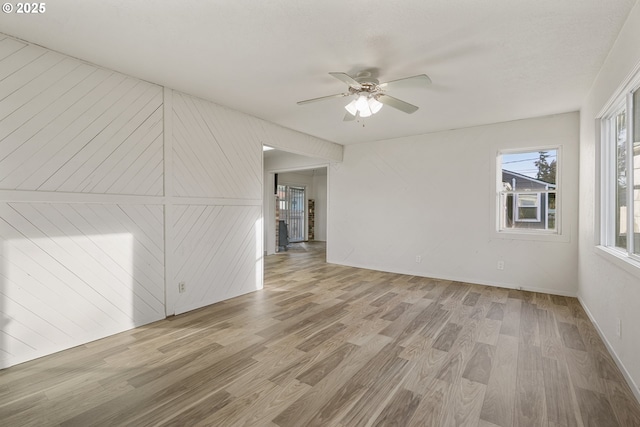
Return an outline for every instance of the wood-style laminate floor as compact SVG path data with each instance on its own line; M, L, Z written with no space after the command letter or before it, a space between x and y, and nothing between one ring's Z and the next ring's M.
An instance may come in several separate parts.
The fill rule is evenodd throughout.
M481 426L640 426L640 407L576 299L324 264L324 247L320 244L302 244L281 255L267 257L264 290L175 317L18 366L0 372L0 426L68 426L119 425L232 426Z

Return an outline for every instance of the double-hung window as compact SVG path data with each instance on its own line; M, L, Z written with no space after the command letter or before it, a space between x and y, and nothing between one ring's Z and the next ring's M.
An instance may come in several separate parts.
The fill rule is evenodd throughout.
M637 260L640 260L640 90L637 86L634 90L627 92L603 119L602 128L602 159L601 244Z
M559 191L558 182L559 147L553 147L519 151L502 151L498 153L497 183L498 189L498 232L511 232L533 234L559 234L559 229L557 203Z
M515 203L516 207L515 212L515 222L539 222L541 219L541 206L540 204L541 194L537 192L533 193L515 193Z

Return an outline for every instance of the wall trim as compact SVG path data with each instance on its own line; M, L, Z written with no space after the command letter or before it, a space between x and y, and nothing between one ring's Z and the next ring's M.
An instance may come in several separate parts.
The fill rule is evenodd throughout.
M164 302L165 316L175 315L175 307L178 296L177 289L172 285L172 281L174 270L174 245L175 245L173 233L174 216L173 199L173 186L174 182L173 169L173 91L165 87L163 91L163 145L164 155L163 161L164 173L163 171L165 203L163 204L164 220L164 265L165 269L164 282Z
M191 311L199 309L210 306L215 304L222 303L241 296L252 293L261 291L263 288L254 289L243 292L224 299L215 299L215 298L203 301L199 301L195 303L187 304L183 306L176 304L175 311L175 315L179 315L187 313Z
M0 189L0 201L8 203L18 203L22 202L31 203L55 203L104 204L117 204L121 205L132 204L159 205L173 204L184 205L214 205L237 206L259 206L263 203L261 199L225 198L187 197L172 196L168 194L164 196L127 195L115 194L87 193L77 193L42 191L28 191ZM170 192L168 185L165 189L165 193Z
M194 197L175 197L169 197L167 202L176 205L209 205L232 206L262 206L262 199L251 199L229 198L216 198Z
M303 171L311 169L316 169L327 168L327 175L332 163L330 162L321 162L321 163L309 165L286 168L264 169L263 165L264 172L271 173L294 173L298 171Z
M520 290L569 297L576 297L578 293L561 291L545 288L531 287L499 282L492 282L470 278L451 276L426 275L423 273L407 270L399 269L391 269L375 268L355 263L335 262L327 258L327 263L357 268L391 273L414 276L440 280L444 280L474 284L485 286L490 286L507 289Z
M640 389L636 383L634 382L632 377L610 343L601 329L595 318L582 298L579 294L577 298L592 324L593 324L598 334L602 340L617 366L619 368L637 400L640 404Z
M46 191L34 191L14 190L0 189L0 201L9 203L14 202L41 203L79 203L84 204L88 203L101 204L136 204L159 205L166 203L165 196L159 196L131 195L111 194L89 193L77 193Z

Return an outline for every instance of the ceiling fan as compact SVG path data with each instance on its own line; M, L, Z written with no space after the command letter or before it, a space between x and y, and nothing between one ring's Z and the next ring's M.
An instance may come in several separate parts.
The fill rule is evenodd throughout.
M418 75L382 83L372 77L371 72L363 71L352 77L345 73L337 72L331 72L330 75L340 80L348 85L348 91L343 93L316 98L306 100L297 102L298 106L328 99L350 96L356 96L349 104L345 106L347 113L344 118L344 122L354 120L359 117L368 117L380 111L384 104L408 114L411 114L418 110L417 106L411 104L386 94L387 89L403 87L425 87L431 83L431 79L425 74Z

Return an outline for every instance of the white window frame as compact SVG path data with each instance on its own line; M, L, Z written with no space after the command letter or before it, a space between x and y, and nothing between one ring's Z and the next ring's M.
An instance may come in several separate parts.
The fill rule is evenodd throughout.
M633 93L640 90L640 76L637 76L634 82L615 99L604 115L601 116L601 172L600 229L600 246L620 259L634 262L635 266L639 266L640 260L640 255L635 254L634 227L634 166L633 161L634 129L633 116L634 112L633 101ZM626 249L616 246L615 226L616 222L616 198L617 162L615 126L613 122L621 110L625 110L626 118L626 129L627 137L625 142L627 155L625 164L627 185L626 191L627 213L626 223L627 237Z
M496 236L503 236L529 238L533 240L564 239L562 231L562 197L561 193L562 185L561 179L562 173L562 145L553 145L551 146L537 146L528 148L508 149L502 149L497 151L496 158L496 168L495 172L496 186L496 203L495 228ZM547 204L549 199L548 194L555 193L555 229L515 228L509 228L503 227L502 198L510 194L514 195L514 201L516 193L524 193L524 191L512 190L505 190L502 181L502 156L506 154L513 154L533 152L537 153L541 151L556 151L556 181L555 188L551 189L537 189L531 192L538 193L539 197L543 193L547 194ZM521 220L517 222L536 222L532 220ZM538 204L538 209L540 209L541 203L540 198ZM514 211L514 222L517 214ZM538 212L538 219L541 215ZM545 214L549 215L549 211Z
M533 223L541 221L541 193L537 191L535 192L518 192L514 194L515 205L514 214L514 221L519 222L529 222ZM536 208L536 218L520 218L520 206L518 206L518 202L521 195L528 196L532 195L536 195L536 206L527 206L524 208Z

